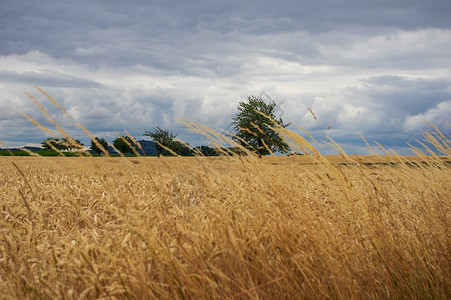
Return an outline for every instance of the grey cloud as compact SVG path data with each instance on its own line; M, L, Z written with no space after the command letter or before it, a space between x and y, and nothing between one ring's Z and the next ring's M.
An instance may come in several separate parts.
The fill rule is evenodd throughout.
M426 4L422 1L405 1L387 4L376 1L367 2L355 1L293 1L271 2L267 1L187 2L176 1L158 2L137 1L132 3L113 3L104 4L95 1L67 2L56 5L51 1L29 2L25 0L1 5L6 8L0 15L1 22L0 31L2 39L0 46L0 53L6 55L12 53L26 53L33 50L39 50L54 57L69 57L82 63L88 63L92 65L111 64L136 64L145 60L156 66L171 67L170 60L175 61L172 70L184 62L183 55L188 53L188 57L198 57L207 53L212 46L217 54L221 48L229 48L231 43L237 43L247 36L266 35L304 31L312 33L335 31L363 25L366 31L370 27L399 28L412 29L423 27L439 26L449 28L451 23L441 12L449 10L450 6L446 1L431 1ZM214 38L214 44L208 39ZM193 50L199 50L197 56Z
M449 136L451 133L451 128L444 123L451 124L451 100L447 100L441 102L434 107L431 108L416 115L408 116L405 121L404 125L404 129L409 132L417 132L421 130L428 129L432 129L430 125L427 122L431 123L438 127L443 133Z
M324 139L324 135L328 135L340 143L360 143L357 132L362 134L371 141L376 140L390 148L404 149L403 155L411 152L407 150L406 142L414 143L416 139L422 140L420 130L430 127L425 121L435 124L447 135L451 132L450 128L445 126L443 122L451 123L450 103L451 95L451 80L444 78L418 78L386 75L361 79L362 85L333 91L333 94L327 94L322 97L316 97L312 100L305 99L300 108L292 108L294 103L289 100L287 112L287 116L294 120L292 111L298 111L302 117L295 122L310 132L319 139ZM313 110L317 119L307 110L307 106ZM326 129L331 125L331 130ZM349 146L346 150L352 150Z
M84 114L84 119L91 119L98 122L102 122L102 121L107 119L110 118L110 113L108 109L106 108L100 107L98 107Z
M45 87L53 87L76 88L100 88L103 86L97 82L80 78L79 77L61 73L50 70L42 70L38 71L17 72L11 71L0 71L0 80L5 82L16 83L22 83L30 85L35 85Z
M385 113L390 114L394 113L406 115L412 115L420 113L432 108L441 102L451 97L451 80L446 78L413 78L397 76L381 76L370 78L364 81L366 85L364 93L374 101L373 109L379 107L391 109Z
M367 79L363 79L362 82L368 83L372 85L381 86L391 86L401 88L410 88L432 90L443 90L448 88L451 84L450 80L446 78L412 78L399 76L389 75L384 75L380 76L374 76Z
M11 102L7 102L5 101L4 103L0 103L0 122L10 121L17 117L17 113L15 110L14 106Z

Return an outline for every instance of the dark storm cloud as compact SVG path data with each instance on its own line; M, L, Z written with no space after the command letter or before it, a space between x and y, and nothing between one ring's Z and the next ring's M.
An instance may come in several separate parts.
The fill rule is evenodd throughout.
M269 35L277 33L304 31L313 33L335 31L347 28L366 33L384 28L403 28L409 30L417 28L434 27L449 28L451 23L446 12L450 12L451 6L448 1L285 1L278 2L268 1L151 1L114 2L77 1L48 1L44 0L39 2L27 1L2 2L0 30L1 36L0 53L6 55L14 53L23 54L36 49L57 58L63 57L91 65L114 64L135 64L144 63L165 68L175 69L188 60L210 53L223 53L238 45L231 45L230 41L242 41L242 37L248 35Z
M431 109L444 101L450 100L451 80L444 78L413 78L397 76L386 76L371 77L367 80L362 80L365 84L365 93L367 97L371 96L375 103L385 108L389 105L392 110L399 111L400 114L415 115L427 110Z

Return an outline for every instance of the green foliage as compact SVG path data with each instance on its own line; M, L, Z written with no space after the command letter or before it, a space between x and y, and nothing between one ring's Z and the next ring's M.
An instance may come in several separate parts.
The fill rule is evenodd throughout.
M290 124L284 124L281 118L277 119L275 113L276 104L274 101L267 103L261 98L249 96L246 102L240 102L238 108L238 112L232 122L232 126L236 134L231 138L243 146L255 151L259 156L271 154L269 152L288 152L290 149L289 145L284 141L277 131L278 126L285 128Z
M0 151L0 156L30 156L30 154L24 151L19 151L15 150L17 151Z
M165 149L170 149L177 153L177 152L172 149L171 146L173 147L182 149L183 148L179 145L175 143L174 139L176 138L177 134L175 134L167 130L162 129L157 126L154 131L146 131L144 135L144 136L148 136L151 137L156 144L157 154L159 158L162 154L166 154L171 153Z
M40 150L38 151L32 151L35 153L41 156L47 156L52 157L61 156L61 154L66 157L77 157L81 155L79 153L69 152L60 152L49 150Z
M59 152L52 150L38 150L36 151L31 151L34 153L40 156L51 157L63 156L67 157L71 157L88 156L88 154L81 152ZM6 151L0 151L0 156L31 156L30 152L22 151L15 150L10 152Z
M90 149L94 151L95 153L100 155L104 153L104 152L98 145L102 146L107 153L109 148L108 143L104 138L101 138L95 137L95 141L93 140L91 140L91 144Z
M80 140L78 140L71 138L65 137L63 138L62 138L60 143L65 146L66 150L71 151L79 151L83 150L84 143L83 145Z
M193 151L185 144L180 142L181 141L172 141L169 146L169 150L170 149L178 155L185 156L191 156L193 155Z
M203 146L200 146L196 147L197 151L196 152L200 153L205 156L219 156L217 149L209 146L201 145Z
M238 156L243 156L247 155L245 151L238 147L230 147L226 148L220 148L223 149L224 153L228 153L226 154L230 156L240 155Z
M43 148L43 150L50 151L55 151L55 149L61 151L67 150L72 151L79 151L83 149L83 143L82 143L78 140L73 139L68 137L65 137L61 139L51 137L53 138L48 138L44 140L41 144Z
M129 153L130 154L134 152L134 144L135 144L131 138L127 136L121 136L113 140L113 146L117 149L122 153L125 154Z
M67 150L67 146L58 138L55 138L51 137L53 138L48 138L46 139L41 143L43 150L49 151L53 151L56 149L61 151L66 150Z
M194 151L196 154L206 156L233 156L238 155L243 156L248 155L241 148L237 147L212 147L203 145L201 146L197 146Z

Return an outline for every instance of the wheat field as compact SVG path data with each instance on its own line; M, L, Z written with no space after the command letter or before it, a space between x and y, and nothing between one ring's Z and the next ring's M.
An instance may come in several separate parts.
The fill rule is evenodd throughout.
M448 157L419 157L408 160L399 156L330 158L318 155L256 158L250 156L222 157L137 157L133 158L91 157L82 158L0 157L0 287L2 299L323 299L366 299L409 298L447 299L451 294L451 245L450 241L451 215L451 171Z

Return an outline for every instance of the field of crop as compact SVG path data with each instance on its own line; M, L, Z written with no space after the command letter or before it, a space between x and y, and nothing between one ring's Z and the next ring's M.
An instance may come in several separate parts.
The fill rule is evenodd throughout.
M0 287L2 299L47 298L72 299L211 299L388 298L448 298L451 294L451 169L447 157L426 159L410 158L408 163L400 157L328 158L314 155L283 157L212 157L116 158L106 157L88 158L0 157Z

